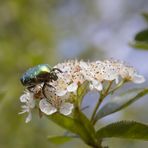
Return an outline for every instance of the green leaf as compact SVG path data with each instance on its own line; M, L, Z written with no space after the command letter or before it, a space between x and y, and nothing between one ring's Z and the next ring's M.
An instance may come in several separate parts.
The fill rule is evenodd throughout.
M95 137L95 130L93 126L89 120L85 115L83 112L82 112L77 108L75 108L74 115L74 119L82 125L85 129L85 130L88 134L89 136L90 134L90 137L92 140L93 141Z
M135 43L131 43L131 46L135 48L148 50L148 29L146 29L136 34L135 39Z
M135 35L135 42L134 43L130 43L131 46L135 48L140 49L148 50L148 28L146 29L142 31L141 31ZM142 14L146 21L148 22L148 13L144 13Z
M144 13L142 14L146 21L148 22L148 13Z
M97 131L97 138L113 138L111 137L122 138L135 139L144 140L148 140L148 125L147 125L140 123L132 121L119 121L121 122L116 122L108 125L102 128Z
M135 89L137 90L133 89L119 96L115 97L108 102L100 109L95 118L94 121L95 122L104 117L111 114L121 110L122 109L128 106L133 103L137 100L148 94L148 90L147 88L143 90L139 89L141 90L137 89Z
M148 45L148 29L146 29L136 34L135 39L135 41L144 42L146 42Z
M70 118L72 117L65 116L61 114L57 113L53 114L50 116L47 117L57 124L62 127L73 133L74 133L80 136L85 142L85 143L90 144L93 142L91 140L90 141L91 137L86 130L84 126L85 125L80 124L82 123L77 121L77 120Z
M73 137L65 136L51 136L53 137L49 136L48 139L51 143L58 144L63 144L70 141L72 138Z
M81 105L82 101L88 90L88 85L90 84L86 81L81 85L80 85L77 91L77 96L78 104Z
M131 46L134 48L146 50L148 50L148 43L142 42L138 42L138 41L134 43L130 43L130 47Z
M62 115L63 114L61 114L57 113L53 114L50 116L47 117L50 119L60 126L68 130L73 133L80 135L80 137L84 138L82 139L87 139L87 136L85 134L85 130L80 123L75 121L75 120L70 117Z

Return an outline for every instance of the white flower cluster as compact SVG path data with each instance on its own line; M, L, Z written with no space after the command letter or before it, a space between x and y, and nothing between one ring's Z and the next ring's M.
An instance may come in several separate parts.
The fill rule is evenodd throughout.
M134 83L143 83L145 80L143 76L138 74L136 70L132 67L127 65L120 61L115 60L111 60L88 62L73 60L62 63L57 64L54 68L59 68L62 72L63 73L57 72L58 77L57 81L49 82L49 84L53 87L46 87L45 93L46 97L43 95L42 88L43 84L38 85L34 88L33 92L26 91L20 98L20 101L26 104L22 106L23 110L21 113L28 112L29 114L27 118L26 117L26 122L29 122L31 119L31 109L35 107L35 100L40 99L39 104L36 106L39 107L40 111L48 115L50 115L56 112L58 112L62 114L67 115L71 114L72 110L74 107L73 103L69 100L71 94L76 94L77 92L78 86L87 81L89 82L89 86L90 90L94 90L101 91L103 88L103 82L106 81L113 81L117 84L119 83L120 79L130 81Z

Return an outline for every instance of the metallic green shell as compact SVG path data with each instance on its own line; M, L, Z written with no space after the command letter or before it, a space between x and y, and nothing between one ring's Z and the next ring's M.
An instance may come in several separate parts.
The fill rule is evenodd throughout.
M34 67L27 70L23 75L20 80L21 80L22 84L25 86L27 86L31 85L33 79L36 79L38 75L46 73L50 73L50 72L52 68L47 64L41 64L39 65L38 65Z

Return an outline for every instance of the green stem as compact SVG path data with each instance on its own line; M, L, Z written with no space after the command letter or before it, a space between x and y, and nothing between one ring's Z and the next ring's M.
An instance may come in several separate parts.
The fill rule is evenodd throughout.
M90 121L92 122L95 116L98 109L100 105L103 100L103 98L101 94L100 95L100 96L96 105L92 114Z
M93 112L90 120L92 123L93 125L93 121L97 111L101 104L104 99L108 94L109 89L110 89L113 82L112 80L110 83L109 81L109 84L107 88L104 93L100 92L100 96L96 105Z
M107 96L110 89L113 82L114 81L110 81L108 86L105 92L104 91L104 96Z
M122 85L128 81L124 80L122 81L114 88L108 92L108 95L114 93L114 91L115 91L121 87L122 86L124 86Z
M122 85L128 81L124 80L122 81L114 88L109 91L109 90L111 86L110 84L107 90L106 90L104 94L105 94L104 97L104 98L118 89L122 86L124 86ZM95 117L94 115L92 122L93 125L95 125L97 121L96 119L95 121Z

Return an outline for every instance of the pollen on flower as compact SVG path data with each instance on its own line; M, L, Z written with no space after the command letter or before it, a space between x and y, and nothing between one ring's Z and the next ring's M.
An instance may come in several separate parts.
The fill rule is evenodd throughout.
M145 82L145 78L136 71L133 67L129 66L123 62L122 61L110 59L110 60L87 62L86 62L82 60L81 61L75 60L71 60L60 63L54 66L54 68L61 70L56 72L58 79L55 81L51 81L47 82L46 81L47 85L43 82L34 86L30 91L29 89L20 97L20 101L23 103L22 107L22 111L20 114L27 112L28 114L27 119L26 117L26 122L30 121L32 117L31 111L36 107L37 108L43 113L47 115L50 115L56 112L57 112L66 116L71 114L74 108L74 100L69 99L72 98L69 96L76 96L77 94L77 89L78 89L80 85L87 81L89 85L90 91L95 90L101 92L104 88L104 82L115 82L115 85L118 85L119 81L125 80L129 82L137 83L141 83Z

